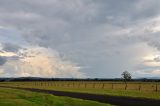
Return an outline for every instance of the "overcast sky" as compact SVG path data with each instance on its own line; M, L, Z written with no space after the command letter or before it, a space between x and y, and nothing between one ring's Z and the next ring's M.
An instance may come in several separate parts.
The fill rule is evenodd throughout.
M97 77L102 78L110 78L121 77L121 73L125 70L127 70L131 73L133 77L160 77L160 4L160 0L85 0L0 0L0 77L23 77L27 76L42 77L59 77L82 78L86 78L90 77L93 78Z

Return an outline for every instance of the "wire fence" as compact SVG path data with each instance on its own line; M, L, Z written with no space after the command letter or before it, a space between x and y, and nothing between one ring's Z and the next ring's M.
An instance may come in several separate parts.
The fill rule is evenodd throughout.
M59 81L55 82L56 81L42 81L40 82L2 82L1 81L0 86L10 86L23 87L40 88L44 87L45 88L79 88L84 89L82 88L91 89L98 89L119 90L127 90L144 91L150 91L159 92L160 90L160 83L158 82L159 83L153 82L130 82L126 83L122 82L115 83L117 82L69 82L61 81L63 82Z

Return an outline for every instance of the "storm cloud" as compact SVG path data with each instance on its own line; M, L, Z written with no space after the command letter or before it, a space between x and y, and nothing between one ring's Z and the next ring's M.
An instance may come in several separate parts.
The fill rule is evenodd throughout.
M9 43L5 43L1 45L3 45L3 50L9 52L19 52L17 51L21 48L19 46Z
M0 57L0 66L4 65L6 63L7 59L5 57L1 56Z
M19 56L19 58L28 58L33 56L31 55L27 56L26 52L22 53L22 51L28 50L35 47L42 48L48 53L52 51L54 55L56 52L59 56L57 57L62 65L63 62L69 61L70 65L69 64L68 68L72 63L74 67L81 67L76 69L78 72L78 74L84 74L88 77L120 77L121 73L125 70L129 70L133 75L133 77L138 77L142 75L138 71L146 71L149 69L153 72L160 69L154 68L151 69L155 63L143 62L148 60L145 58L150 58L149 60L158 60L156 59L160 54L160 35L160 1L154 0L123 0L117 3L117 0L45 0L45 2L42 0L6 0L4 1L0 1L0 40L1 46L0 50L7 53L9 55L14 54L15 56ZM61 74L63 76L62 72L64 71L65 75L71 76L67 74L67 70L61 69ZM10 62L13 62L11 58L10 57ZM1 53L1 57L5 53ZM151 73L150 76L155 75ZM20 73L24 72L19 70ZM157 62L156 65L160 65ZM37 71L37 68L33 69Z

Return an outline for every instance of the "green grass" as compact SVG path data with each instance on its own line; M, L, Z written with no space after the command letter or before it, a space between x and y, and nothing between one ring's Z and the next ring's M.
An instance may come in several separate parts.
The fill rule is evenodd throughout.
M22 90L13 89L7 88L0 88L0 106L110 106L109 104L105 104L97 102L85 100L77 99L66 97L60 97L47 94L33 92Z
M141 88L140 92L138 89L139 85L140 82L130 82L129 81L127 90L124 90L124 85L122 82L72 82L72 81L69 82L61 81L57 82L11 82L0 83L0 85L7 86L11 86L29 88L36 88L40 89L55 90L61 91L78 92L88 93L99 94L111 95L118 96L126 96L130 97L145 98L156 99L160 99L160 85L159 83L151 82L141 82ZM158 92L155 92L155 88L157 83L158 85ZM114 89L111 89L111 83L117 83L115 84L114 85ZM105 86L102 90L102 84L105 83ZM80 83L81 83L81 86L79 88L78 85ZM87 84L87 87L85 89L85 83ZM95 83L96 85L93 89L93 85ZM70 84L70 86L67 86L67 84ZM74 87L73 84L73 83L74 83ZM42 85L40 84L42 83Z
M53 87L39 87L39 89L55 90L62 91L77 92L85 93L98 94L108 95L119 96L125 96L130 97L143 98L156 99L160 99L160 92L153 92L149 91L147 92L143 91L139 91L127 90L126 91L122 90L113 90L99 89L79 88L69 88Z

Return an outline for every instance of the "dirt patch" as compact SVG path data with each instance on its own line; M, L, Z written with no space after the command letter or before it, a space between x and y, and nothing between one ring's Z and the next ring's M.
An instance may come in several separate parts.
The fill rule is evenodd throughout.
M19 89L32 91L34 92L38 92L52 94L58 96L65 96L69 97L82 99L87 100L91 100L100 102L105 103L106 103L119 106L160 106L160 100L149 99L137 98L128 97L118 96L103 95L93 94L82 93L70 92L63 91L47 90L38 89L30 88L24 88L12 87L0 86L0 87L13 88Z

